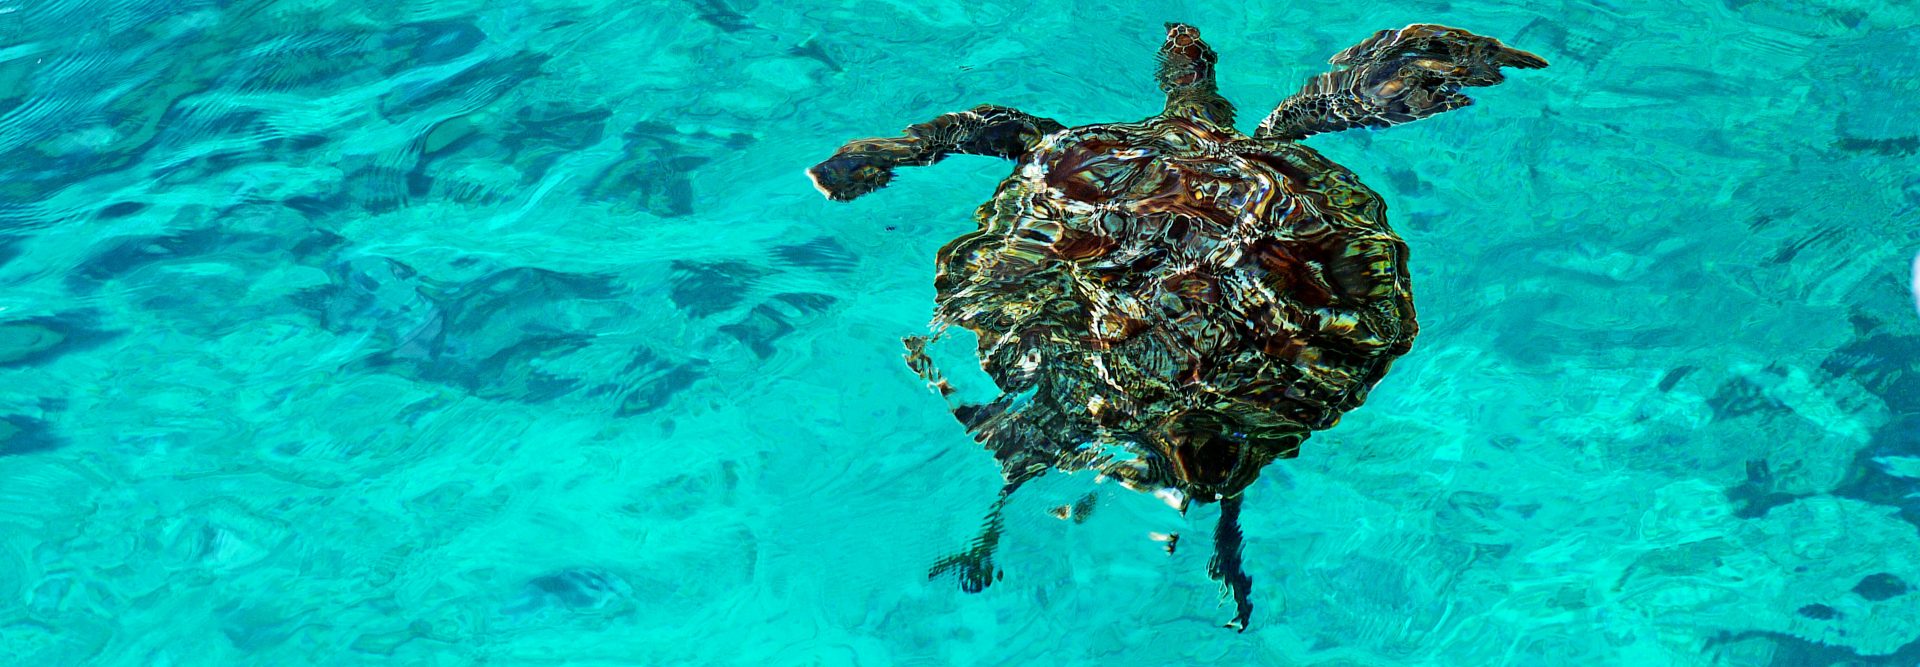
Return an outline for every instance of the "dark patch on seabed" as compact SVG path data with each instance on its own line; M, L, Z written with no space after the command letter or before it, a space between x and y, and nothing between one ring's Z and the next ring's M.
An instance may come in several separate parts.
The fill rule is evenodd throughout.
M333 280L327 285L301 291L291 296L292 304L316 317L324 329L337 334L362 337L374 348L404 354L427 354L429 345L435 344L444 315L443 308L426 294L415 270L403 263L383 257L353 257L334 262L327 269Z
M343 181L343 190L348 201L356 203L367 213L377 215L393 212L410 205L408 179L408 170L405 165L388 164L376 159L350 172ZM504 195L490 198L471 200L475 203L490 205L505 200Z
M1658 389L1662 392L1667 392L1671 390L1683 379L1697 369L1692 366L1680 366L1672 369L1658 382Z
M617 415L632 415L658 410L705 375L707 361L674 361L641 346L631 346L632 362L609 377L568 377L538 370L544 364L590 346L616 344L603 337L600 324L633 316L628 290L609 276L576 274L524 267L499 270L465 282L445 284L427 280L406 264L383 257L358 257L331 265L332 283L297 294L292 302L318 319L323 328L359 343L366 351L348 367L386 372L455 387L480 397L531 403L549 401L591 386L588 396L618 396Z
M837 302L837 298L826 294L810 293L785 293L774 295L770 300L755 307L738 323L723 326L718 329L745 344L762 360L775 354L774 342L798 330L797 323L820 313Z
M621 158L598 173L584 188L583 196L589 200L626 204L660 217L679 217L693 213L695 198L693 189L695 170L711 161L713 155L723 151L735 151L755 142L754 136L739 133L683 132L666 123L641 122L623 134L624 146Z
M486 39L485 33L471 23L452 21L438 21L409 24L396 29L388 34L384 41L388 46L403 45L409 47L408 62L422 64L435 64L450 61L470 53Z
M122 201L101 208L97 216L99 220L109 220L127 217L138 213L148 208L148 205L140 202Z
M758 279L766 275L769 271L741 262L728 261L716 262L699 262L676 260L670 266L668 299L695 318L704 318L733 308L743 301L747 292Z
M733 506L739 503L738 495L741 481L740 464L734 461L723 460L702 465L675 468L686 471L649 485L640 496L650 499L669 499L665 502L651 502L647 510L648 515L671 520L685 519L716 506ZM670 499L700 498L704 504L674 502Z
M440 67L475 52L487 36L470 23L447 21L409 24L386 30L286 32L278 26L255 30L234 24L219 32L193 29L155 38L173 40L171 47L155 50L129 49L76 76L74 68L51 68L35 74L30 85L62 103L20 107L15 115L31 139L0 162L0 200L25 202L43 199L69 184L141 164L154 154L190 156L183 160L168 159L152 177L161 184L202 180L243 164L279 161L326 143L322 135L277 136L258 110L222 111L219 106L180 104L180 91L191 90L189 97L213 99L237 93L339 90L388 79L406 70ZM498 98L538 74L547 56L519 53L484 61L433 79L403 86L378 100L380 110L391 118L436 109L446 105L481 105ZM75 117L108 117L127 132L111 145L83 151L63 150L48 142L73 129L73 122L44 110L65 108L93 109L94 113L71 113ZM24 210L0 210L0 228L45 226L56 222ZM103 99L98 91L119 85L102 79L158 69L165 74L141 76L138 83ZM233 140L248 147L197 155L192 149L214 138ZM100 213L106 219L131 212L117 203ZM303 199L293 205L311 214L313 201Z
M419 141L420 160L405 176L407 194L414 197L435 196L462 203L495 204L538 184L560 159L598 143L605 133L605 122L612 112L603 108L579 108L562 103L540 102L518 108L510 119L497 123L477 124L468 116L453 117L426 130ZM505 193L491 190L498 186L461 181L450 164L462 160L493 163L499 161L504 160L519 169L518 188Z
M1811 641L1780 632L1768 631L1744 631L1740 632L1723 632L1707 641L1706 650L1710 651L1722 645L1754 640L1768 641L1774 644L1775 650L1766 667L1911 667L1920 664L1920 639L1906 644L1890 654L1867 656L1846 647Z
M1836 376L1850 377L1871 393L1883 400L1892 417L1889 422L1874 433L1867 446L1856 453L1846 477L1834 491L1836 495L1897 508L1900 517L1920 530L1920 495L1914 492L1920 482L1890 469L1888 459L1920 457L1920 337L1881 332L1861 337L1835 351L1822 364L1821 369ZM1862 321L1861 325L1872 326L1874 322Z
M1834 375L1852 377L1868 390L1885 401L1889 410L1896 414L1920 413L1920 336L1875 333L1855 339L1831 354L1822 362L1821 369Z
M1514 324L1495 327L1497 347L1503 355L1517 363L1532 366L1549 365L1599 349L1640 349L1658 347L1678 333L1662 328L1623 330L1592 330L1548 323L1546 314L1562 312L1576 306L1575 302L1562 295L1531 295L1507 300L1501 310L1491 316ZM1547 274L1560 279L1588 280L1594 277L1549 270ZM1610 281L1599 286L1610 288L1615 285Z
M606 108L578 109L561 103L541 102L519 108L501 135L500 142L517 163L527 162L523 168L529 172L529 179L537 181L554 159L568 152L581 150L600 142L605 132L605 123L612 113Z
M731 33L749 29L754 27L749 18L733 9L723 0L692 0L696 16L701 20L725 32Z
M707 157L679 154L680 147L669 144L629 140L623 158L599 173L586 189L587 198L631 203L640 209L662 217L681 217L692 213L694 199L691 179L687 174L709 161Z
M1862 578L1852 590L1864 599L1875 602L1887 600L1907 594L1912 589L1905 581L1890 573L1883 572L1872 574Z
M220 227L205 227L167 235L126 237L93 254L65 277L68 289L78 289L99 284L152 264L165 261L212 254L233 241Z
M1810 604L1803 606L1796 610L1796 613L1804 617L1816 620L1831 620L1843 616L1839 611L1830 606L1822 604Z
M250 222L238 217L222 216L221 225L185 230L163 235L144 235L123 237L91 255L65 277L68 289L79 290L93 289L146 267L181 261L193 261L220 254L240 254L261 257L282 255L296 263L312 260L316 255L331 253L346 241L336 234L322 230L290 231L274 234L233 231L233 226Z
M22 237L8 236L0 236L0 267L3 267L11 261L19 256L21 252L18 247Z
M350 208L352 201L343 189L336 189L324 195L300 195L287 198L280 203L287 208L311 220L316 220L346 211Z
M832 273L842 273L852 271L857 261L858 257L834 239L827 237L822 237L804 243L775 246L772 253L782 264Z
M447 290L447 296L440 301L444 318L433 344L424 346L423 354L400 350L380 353L366 359L367 364L466 389L477 396L533 403L550 400L581 388L581 382L536 370L537 362L558 358L588 346L598 332L564 329L568 309L579 301L613 301L620 293L609 277L570 274L523 267L496 272Z
M273 134L274 128L267 122L264 112L253 110L218 111L191 106L174 106L162 115L155 138L141 152L193 156L184 160L171 160L150 172L157 184L168 185L194 183L241 165L273 158L264 153L265 144L253 138ZM231 149L200 154L192 149L198 146L219 145L223 140L245 145L247 149Z
M1735 516L1742 518L1757 518L1765 515L1774 508L1795 502L1803 496L1777 491L1769 463L1765 459L1746 462L1746 479L1743 483L1728 490L1727 495L1729 500L1737 504Z
M1570 21L1557 17L1553 19L1544 18L1536 19L1517 31L1508 43L1551 46L1549 53L1563 55L1585 67L1591 68L1603 61L1620 42L1611 34L1597 34L1595 27L1583 28L1578 25L1597 26L1599 30L1607 29L1607 23L1618 23L1618 21L1593 22L1587 21Z
M1920 494L1915 493L1920 481L1897 474L1889 468L1886 459L1920 457L1920 414L1905 414L1897 417L1888 425L1875 433L1868 446L1856 453L1845 478L1834 491L1835 495L1896 508L1900 518L1920 529Z
M810 37L798 45L790 48L787 52L789 55L814 61L826 67L828 72L839 73L845 71L844 66L818 41L817 37Z
M467 108L461 111L480 108L498 99L522 83L538 76L549 56L523 52L504 57L484 61L443 80L405 87L383 96L378 102L378 110L383 117L397 121L450 102Z
M1767 411L1785 410L1785 406L1776 399L1766 394L1764 388L1744 377L1735 377L1722 384L1714 396L1707 399L1707 404L1710 408L1715 420L1725 420Z
M547 609L571 612L601 612L612 611L627 605L635 594L632 585L620 576L597 568L571 568L529 579L519 596L502 610L510 614L525 614Z
M148 235L123 237L102 250L96 251L66 276L65 280L70 290L95 286L152 264L213 254L233 245L244 244L249 240L271 244L275 240L267 237L239 238L218 227L205 227L164 235Z
M92 349L119 336L123 332L106 330L98 327L98 315L87 311L75 311L55 315L0 322L0 368L32 367L46 364L74 353Z
M485 34L470 23L451 21L411 23L388 30L320 31L274 36L235 50L241 55L220 77L220 86L247 92L284 92L308 88L351 88L353 75L388 78L407 68L440 65L471 53L485 40Z
M0 415L0 457L22 455L55 450L65 446L66 441L53 433L49 423L40 419L23 415Z
M675 396L688 389L705 376L709 362L699 359L676 363L645 347L636 347L632 361L618 374L625 379L623 383L603 385L594 389L595 395L618 394L621 399L615 412L617 416L631 416L649 413L666 406Z
M1838 227L1828 227L1814 231L1784 243L1775 250L1766 260L1769 264L1782 265L1792 262L1798 255L1811 249L1821 254L1833 250L1836 243L1844 239L1843 230Z
M1873 154L1885 156L1904 156L1911 155L1920 150L1920 136L1912 136L1884 139L1861 138L1842 136L1835 142L1835 148L1849 152Z

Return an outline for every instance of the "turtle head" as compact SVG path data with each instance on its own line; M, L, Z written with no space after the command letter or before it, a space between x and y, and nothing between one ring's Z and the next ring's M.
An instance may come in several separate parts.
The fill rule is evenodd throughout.
M1232 104L1218 94L1215 75L1218 56L1200 37L1199 31L1188 24L1166 23L1167 37L1157 55L1158 67L1156 78L1161 89L1167 93L1167 105L1163 113L1172 117L1205 120L1223 128L1231 128L1236 114Z
M894 161L887 155L875 152L860 150L856 141L828 159L809 168L807 174L816 189L830 199L837 201L849 201L884 187L893 178L892 167Z
M1186 24L1166 23L1167 37L1157 55L1160 65L1157 77L1162 90L1169 92L1193 86L1205 86L1210 87L1214 85L1214 68L1217 63L1217 55L1200 37L1198 29Z

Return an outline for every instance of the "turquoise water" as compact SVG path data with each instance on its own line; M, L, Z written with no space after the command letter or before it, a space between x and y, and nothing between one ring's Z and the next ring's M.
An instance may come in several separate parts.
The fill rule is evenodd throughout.
M1181 665L1920 665L1920 322L1909 286L1920 241L1920 5L1842 0L1644 2L1083 3L463 2L0 0L0 665ZM1167 554L1147 533L1179 531L1204 547L1212 510L1181 517L1155 499L1081 476L1050 475L1015 496L998 560L1007 577L977 596L925 577L928 564L968 540L999 483L994 465L901 361L900 337L926 330L934 256L1009 169L1001 160L958 156L851 204L823 201L800 172L842 143L990 101L1076 124L1137 119L1160 110L1152 55L1170 20L1197 24L1221 56L1220 85L1250 126L1342 49L1378 29L1432 20L1499 37L1554 62L1477 93L1478 105L1398 128L1309 138L1382 194L1410 247L1423 336L1363 406L1251 488L1243 519L1257 605L1250 632L1232 634L1202 547ZM1084 524L1047 515L1091 489L1100 503Z

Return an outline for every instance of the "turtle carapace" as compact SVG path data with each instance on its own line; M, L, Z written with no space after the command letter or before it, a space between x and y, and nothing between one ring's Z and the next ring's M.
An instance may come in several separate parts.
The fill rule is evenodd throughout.
M1001 465L1005 483L973 545L934 564L931 576L956 575L966 590L979 591L999 577L992 560L1008 495L1046 470L1093 470L1186 508L1189 502L1220 504L1210 574L1230 590L1237 610L1229 626L1244 630L1251 614L1251 580L1242 567L1238 519L1243 493L1266 464L1298 455L1303 440L1361 404L1395 359L1409 350L1417 331L1403 241L1389 228L1381 199L1348 170L1298 142L1316 134L1405 123L1469 105L1462 88L1500 83L1503 68L1545 68L1541 57L1459 29L1423 23L1377 33L1332 58L1334 66L1276 107L1250 136L1235 130L1235 107L1216 92L1214 53L1191 26L1170 23L1159 56L1158 83L1167 96L1164 111L1142 121L1072 127L1006 107L981 106L908 127L903 137L855 140L807 171L815 186L831 200L849 201L887 185L896 167L929 165L955 153L1007 158L1015 168L976 214L978 228L946 244L939 252L933 337L956 325L977 334L980 364L998 386L999 398L978 404L954 402L953 413ZM928 335L906 339L910 367L947 396L954 393L927 353Z

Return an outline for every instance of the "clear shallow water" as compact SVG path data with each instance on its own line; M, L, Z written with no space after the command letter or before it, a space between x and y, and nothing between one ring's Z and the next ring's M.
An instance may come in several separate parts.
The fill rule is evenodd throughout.
M0 1L0 663L41 665L532 664L722 664L1831 665L1920 663L1920 331L1907 286L1920 232L1914 117L1920 117L1920 6L1849 2L1583 3L1154 3L1110 5L860 3L62 2ZM1413 252L1423 337L1363 407L1252 488L1244 519L1258 605L1252 632L1230 634L1200 547L1167 556L1146 534L1177 529L1204 546L1210 510L1183 519L1152 499L1074 477L1049 477L1016 497L1000 559L1008 578L978 596L923 578L928 563L967 540L998 483L993 466L900 361L898 337L920 331L931 310L933 250L964 229L1006 164L958 157L851 205L823 202L799 172L841 143L988 101L1077 124L1139 118L1159 109L1151 59L1166 20L1194 22L1222 55L1221 88L1254 120L1346 46L1377 29L1433 20L1500 37L1555 63L1479 93L1476 107L1394 129L1309 139L1381 192ZM1082 525L1045 514L1096 487L1100 510Z

